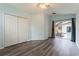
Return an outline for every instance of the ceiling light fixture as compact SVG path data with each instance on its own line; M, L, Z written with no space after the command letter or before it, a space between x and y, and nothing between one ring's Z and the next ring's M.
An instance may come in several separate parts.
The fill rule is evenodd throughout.
M42 8L47 8L51 5L48 3L39 3L38 5L37 3L37 7Z

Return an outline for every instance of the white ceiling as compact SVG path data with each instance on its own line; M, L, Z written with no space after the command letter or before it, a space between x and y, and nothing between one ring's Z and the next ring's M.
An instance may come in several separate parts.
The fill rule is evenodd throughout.
M52 3L50 7L47 9L45 9L37 8L35 3L15 3L17 4L13 3L8 5L11 5L24 10L30 13L35 13L44 11L49 14L53 14L51 13L56 12L58 14L75 14L79 7L79 4L77 3Z

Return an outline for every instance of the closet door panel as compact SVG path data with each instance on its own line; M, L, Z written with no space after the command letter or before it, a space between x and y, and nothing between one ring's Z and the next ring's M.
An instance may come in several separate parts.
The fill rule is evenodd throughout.
M28 20L25 18L23 18L19 17L18 20L18 38L19 36L18 40L19 38L19 43L21 43L27 41L29 36L28 35Z
M9 15L5 15L5 46L9 46L17 43L17 17Z

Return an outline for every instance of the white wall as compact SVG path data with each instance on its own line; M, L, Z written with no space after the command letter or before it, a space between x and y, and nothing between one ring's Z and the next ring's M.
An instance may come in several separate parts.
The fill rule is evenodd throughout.
M37 14L33 14L32 17L32 27L31 32L32 36L31 34L31 40L43 40L48 38L48 23L47 19L45 19L46 14L45 16L44 13L35 13Z
M3 48L4 42L4 13L6 13L19 16L27 18L29 18L29 21L31 16L26 12L15 7L5 4L0 4L0 48Z
M45 12L44 15L44 31L45 39L48 39L49 35L49 27L50 21L49 17Z
M52 31L52 22L51 17L48 17L48 21L49 19L48 24L48 37L51 37Z
M61 14L63 15L52 15L50 16L51 20L64 20L76 17L75 14L65 14L67 15Z
M62 35L64 35L63 39L64 38L65 38L69 40L71 40L71 38L72 30L71 32L67 32L67 27L69 27L67 26L72 27L72 23L67 23L69 24L65 24L63 25L62 23L62 29L63 27L62 32L63 33L67 33Z
M5 22L1 19L3 19L3 14L0 10L0 48L3 48L3 44L4 36L4 27L2 26L4 26L3 22Z
M77 12L76 17L76 43L79 48L79 12Z

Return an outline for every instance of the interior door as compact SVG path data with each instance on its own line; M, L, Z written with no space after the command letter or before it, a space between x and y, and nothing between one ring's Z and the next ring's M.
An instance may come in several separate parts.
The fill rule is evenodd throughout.
M17 43L17 17L15 16L7 15L6 13L5 18L5 47L8 46L12 45Z
M21 43L27 41L29 36L28 35L29 32L28 27L29 29L28 24L28 19L20 17L18 19L18 35L19 43Z

